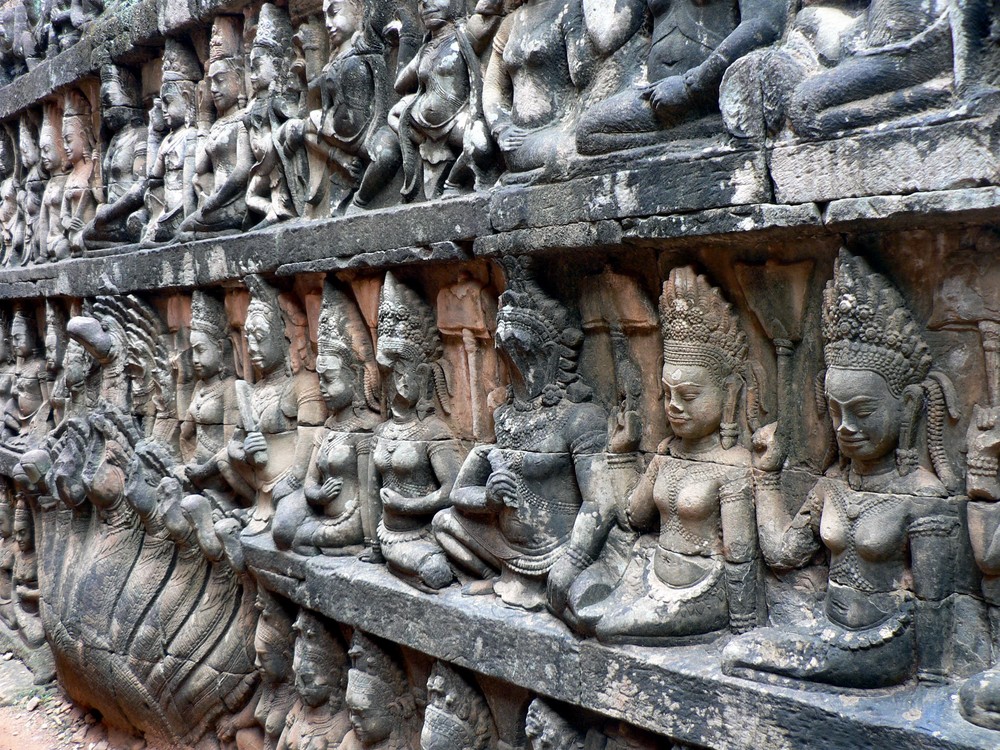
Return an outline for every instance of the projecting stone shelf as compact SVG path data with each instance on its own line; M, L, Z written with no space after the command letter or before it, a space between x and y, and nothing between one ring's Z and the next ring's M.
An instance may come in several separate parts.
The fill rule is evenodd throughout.
M494 191L435 202L391 207L323 221L289 222L266 230L148 249L130 246L60 262L0 270L0 298L17 299L57 295L80 297L98 294L112 285L122 292L196 286L231 281L253 272L286 274L386 267L406 263L451 262L468 258L573 248L580 252L588 249L718 243L725 248L737 236L741 243L798 238L838 238L842 232L873 232L871 220L879 219L878 232L1000 220L1000 187L985 187L842 199L824 205L751 203L687 211L671 211L665 198L659 205L618 203L614 212L602 205L574 220L541 226L541 219L532 219L533 226L505 231L497 229L512 223L501 217L515 202L523 208L558 201L560 190L567 201L575 189L572 184L498 188Z
M302 606L314 609L337 621L484 674L682 740L724 750L812 750L821 736L825 750L855 750L877 748L936 750L996 749L996 734L963 721L955 703L958 684L935 687L908 685L891 691L839 694L768 686L723 675L719 667L724 638L711 643L670 648L612 647L574 636L562 623L545 613L528 613L503 606L493 596L467 597L456 585L437 595L421 593L392 576L384 567L367 564L354 558L304 557L276 551L267 534L247 539L244 543L250 565L269 588Z

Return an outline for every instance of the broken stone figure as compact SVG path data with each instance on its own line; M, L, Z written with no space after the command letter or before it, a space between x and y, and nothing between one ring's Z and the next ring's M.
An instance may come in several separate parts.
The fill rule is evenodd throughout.
M646 62L648 83L625 90L595 105L581 116L577 136L577 147L582 154L594 154L651 145L673 139L706 136L718 131L719 88L726 70L744 56L779 39L785 26L786 4L769 0L728 0L708 3L697 0L646 0L652 19L652 38ZM633 33L639 30L643 16L637 16Z
M507 290L500 296L496 343L511 381L505 402L494 411L496 444L476 446L463 465L451 497L455 507L435 517L435 534L457 568L486 580L500 574L491 587L507 604L531 610L548 606L561 615L572 582L592 561L582 545L570 544L579 512L596 513L609 496L604 457L607 437L607 413L591 400L592 392L575 371L583 337L569 308L543 291L523 259L505 259ZM472 584L469 591L488 592L488 587Z
M20 117L18 136L18 150L20 155L22 175L17 187L17 203L20 209L14 234L21 237L19 262L23 266L33 261L36 256L39 239L39 222L48 173L42 162L40 144L40 132L37 118L33 112L27 112Z
M253 162L248 132L243 120L246 102L240 21L236 16L215 17L213 23L206 79L199 84L197 109L198 145L195 166L195 186L198 197L197 209L182 221L179 230L185 239L236 233L243 228L247 212L246 200L247 186ZM214 104L215 121L209 116Z
M296 635L294 657L294 681L297 698L288 716L276 750L315 750L319 748L336 749L351 730L351 722L345 699L348 676L348 658L346 649L338 637L332 633L322 618L302 608L293 626Z
M0 485L0 625L5 641L11 637L10 631L17 629L16 611L14 607L13 570L16 555L17 543L14 537L14 500L10 481L4 480Z
M382 513L377 525L378 546L392 573L418 588L434 591L446 587L454 578L453 570L432 532L431 521L436 512L451 505L449 497L463 458L461 447L441 415L450 413L450 395L444 368L442 344L432 308L411 289L388 272L382 290L378 316L377 360L387 385L390 419L376 427L372 451L372 492L378 492Z
M20 208L18 204L18 182L20 175L20 160L15 149L13 131L5 126L0 126L0 266L11 266L19 262L22 246L24 241L23 226L20 221Z
M884 277L871 271L866 262L842 250L823 298L823 332L826 369L824 392L842 461L814 485L800 511L792 515L778 492L757 495L757 516L760 544L765 561L777 572L804 567L824 546L831 562L824 611L814 624L757 630L732 640L723 653L723 671L761 681L780 677L854 688L884 687L905 681L919 668L921 677L940 679L940 666L931 658L918 664L918 653L934 653L925 643L940 642L950 624L934 620L940 602L951 592L958 523L956 504L949 495L956 482L941 440L941 428L951 406L946 399L952 388L942 374L932 370L931 353L901 295ZM926 440L930 463L927 467L918 448L921 418L927 418ZM763 446L776 462L785 449L773 442Z
M105 188L104 199L83 231L83 240L87 249L99 249L121 244L138 242L143 228L148 218L144 209L144 194L146 187L148 133L142 103L139 81L130 70L122 66L107 63L101 66L101 114L104 127L111 136L104 155L102 174Z
M689 266L673 269L663 287L660 303L660 321L663 338L663 384L666 415L673 436L662 444L622 506L591 521L583 512L570 547L578 557L597 560L579 573L570 590L570 623L586 634L596 634L601 641L655 644L726 629L742 633L756 626L761 605L760 576L750 452L741 438L740 409L748 400L747 340L739 319L718 290Z
M236 382L236 399L239 415L236 429L218 466L227 482L246 503L252 504L246 534L261 533L270 525L276 503L289 493L302 488L311 457L316 434L321 428L327 414L316 376L302 365L300 352L310 347L305 332L293 332L294 340L286 336L286 317L303 316L296 303L256 275L250 275L244 280L251 293L244 332L255 379L253 383L242 380ZM289 329L295 323L289 319Z
M584 736L574 728L572 724L561 716L541 698L535 698L528 707L525 723L525 735L528 741L529 750L584 750Z
M470 18L464 18L464 10L453 0L421 0L419 7L420 16L427 33L426 41L396 76L395 89L402 97L389 113L387 140L377 152L374 167L390 176L402 165L404 175L403 196L410 199L420 194L427 199L437 198L444 192L487 188L496 178L497 152L486 126L482 109L482 73L479 56L487 47L502 18L502 3L493 2Z
M165 43L162 64L162 78L158 108L155 103L150 115L150 139L157 133L156 120L161 115L166 131L154 154L149 148L149 164L146 191L146 204L150 217L143 233L142 244L147 246L174 240L184 218L195 211L197 203L195 188L195 164L198 145L198 131L194 126L196 103L196 87L201 77L201 67L194 52L184 43L168 38Z
M277 507L272 529L275 546L306 555L324 554L331 555L356 554L363 542L370 550L376 538L378 498L371 486L372 432L381 421L379 380L370 333L354 301L344 292L327 281L319 320L318 353L316 364L319 386L329 413L323 430L316 432L316 441L303 487L282 498Z
M187 478L220 509L229 510L233 507L219 465L225 459L226 450L238 420L238 412L233 371L234 361L229 325L223 303L205 291L195 290L192 295L190 333L191 362L196 380L185 418L180 427L180 448Z
M954 55L952 22L947 3L940 0L871 0L865 3L828 0L806 4L798 11L782 44L755 52L734 64L724 83L722 93L724 119L729 130L737 136L754 137L777 133L788 122L797 135L813 137L880 123L948 105L954 92Z
M299 94L291 74L292 25L286 11L266 2L261 8L249 58L251 95L244 117L244 124L248 132L253 164L250 170L246 198L248 213L247 222L259 229L297 215L288 184L282 150L276 140L282 123L299 114Z
M352 728L337 748L341 750L417 750L420 746L420 723L413 692L401 668L387 650L357 629L349 650L352 666L348 673L346 699Z
M66 94L63 117L62 136L68 173L63 188L60 216L60 223L64 237L54 245L47 248L51 260L60 260L80 254L84 248L83 232L86 226L94 217L101 188L101 177L97 153L97 141L92 122L90 103L81 91L72 91Z
M497 733L490 710L485 699L479 691L450 666L442 661L437 661L432 668L427 684L428 703L425 709L423 726L421 732L421 750L495 750L497 746Z

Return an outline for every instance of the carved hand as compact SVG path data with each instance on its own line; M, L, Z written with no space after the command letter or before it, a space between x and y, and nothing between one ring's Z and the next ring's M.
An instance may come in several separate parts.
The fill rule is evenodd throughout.
M343 484L343 480L338 477L328 477L320 487L320 491L324 499L331 501L337 498L341 491Z
M502 151L507 152L514 151L518 149L522 146L528 135L529 131L514 125L509 125L500 132L497 136L497 142Z
M517 507L517 486L515 474L506 469L501 469L491 473L486 483L486 496L487 504L493 507L505 505L511 507Z
M258 431L254 431L248 433L243 443L243 447L246 455L249 461L258 465L262 465L267 462L267 443L266 439L262 433Z
M777 433L778 423L774 422L759 428L752 436L753 457L752 459L754 468L764 471L779 471L784 464L785 452Z
M569 591L579 572L567 555L564 554L556 560L548 575L547 584L547 595L550 606L554 613L559 614L565 610L567 603Z
M406 509L408 499L396 491L390 488L384 487L380 489L380 496L384 507L398 512Z
M692 103L692 95L682 76L671 76L647 87L643 92L643 96L648 99L657 117L666 125L672 125L681 120L686 114Z
M642 431L642 423L640 414L636 411L622 411L613 428L609 443L609 449L611 453L620 454L631 453L638 449Z

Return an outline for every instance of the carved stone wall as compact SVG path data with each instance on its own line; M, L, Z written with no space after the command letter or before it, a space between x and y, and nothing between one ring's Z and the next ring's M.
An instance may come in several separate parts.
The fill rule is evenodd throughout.
M772 2L768 0L291 0L265 3L163 0L0 0L0 645L116 729L155 747L428 750L867 747L994 748L1000 741L1000 234L1000 14L989 1Z

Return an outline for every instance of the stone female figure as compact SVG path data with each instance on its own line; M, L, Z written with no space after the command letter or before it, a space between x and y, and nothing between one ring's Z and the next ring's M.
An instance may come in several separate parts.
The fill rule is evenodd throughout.
M728 302L689 266L672 270L659 300L663 339L663 381L666 415L674 437L664 443L628 496L613 530L602 530L607 540L602 548L596 544L602 532L600 523L573 529L577 555L596 557L597 561L578 575L570 591L570 622L579 629L610 642L658 643L728 628L740 633L758 624L759 568L749 450L740 443L738 407L745 393L748 368L746 336ZM636 533L656 529L655 535L636 537ZM615 524L613 516L604 523Z
M277 506L272 532L277 547L308 555L320 553L331 555L356 553L363 541L370 548L375 541L378 499L370 485L372 433L381 420L378 377L370 334L354 302L343 292L328 282L325 288L319 322L318 356L316 366L320 389L329 413L323 429L318 432L303 487L283 498Z
M949 388L943 375L932 371L931 354L901 296L883 276L872 272L864 261L842 251L824 296L823 329L826 370L824 391L842 462L816 483L799 512L789 514L778 492L758 496L757 518L761 548L766 562L778 572L804 566L824 547L831 558L824 612L815 625L763 629L734 639L724 650L724 672L764 680L776 676L849 687L870 688L896 684L908 678L916 667L931 678L944 671L934 647L947 638L948 623L933 621L940 602L950 591L958 521L948 487L955 481L940 439ZM931 469L924 466L917 449L919 420L926 408ZM780 454L781 448L772 444L767 451Z
M83 232L86 226L94 217L101 189L101 177L97 151L97 141L92 122L90 104L80 91L71 91L66 95L62 127L62 138L68 173L63 189L60 213L60 224L65 237L48 250L51 259L58 260L80 254L84 248Z
M213 123L208 121L208 105L203 87L199 92L202 99L198 107L199 144L195 164L198 205L196 210L182 221L179 230L190 238L232 233L242 229L246 218L246 191L253 160L248 133L243 118L245 103L244 74L240 25L235 16L216 16L213 23L206 81L201 86L207 86L217 115Z
M482 580L500 576L491 587L507 604L535 610L548 604L557 614L563 611L572 577L581 558L568 546L581 507L597 508L611 492L603 459L607 435L607 415L601 407L591 402L592 392L575 370L583 336L568 308L544 292L522 260L506 260L507 289L501 296L495 341L511 380L505 402L494 411L497 445L478 445L465 460L451 496L455 508L440 512L434 522L436 537L456 566ZM490 588L473 586L482 593Z
M454 574L443 551L431 533L431 521L435 513L451 505L449 497L462 460L462 450L447 424L436 412L439 408L447 414L449 406L449 393L441 361L443 354L440 337L431 308L410 289L389 273L386 277L379 308L377 359L388 387L391 418L376 428L372 452L372 492L377 490L381 506L381 518L376 529L379 546L392 572L415 586L430 590L441 589L453 580Z
M41 157L39 124L36 116L29 112L22 115L19 122L18 139L18 150L20 154L22 175L17 187L17 203L20 209L14 236L20 235L22 239L19 244L21 249L20 264L25 265L32 261L36 256L38 245L37 233L44 191L48 174L42 163Z
M32 311L22 304L15 311L10 330L11 347L16 358L11 398L5 407L2 437L4 443L15 446L22 451L44 440L51 427L51 411L47 393L48 383L36 319Z
M296 638L293 663L294 681L297 698L287 718L276 750L331 750L337 748L351 730L349 713L345 702L348 674L348 660L346 648L319 616L303 608L293 626Z
M285 308L289 315L302 315L293 302L257 276L248 276L245 280L251 294L245 327L247 346L256 379L252 385L244 381L237 381L236 389L239 418L225 457L219 460L219 468L228 483L245 501L253 504L247 533L260 533L270 524L276 502L286 495L302 487L310 462L315 436L325 420L326 412L315 373L306 370L298 360L296 370L289 355L290 344L297 353L296 359L301 360L308 343L305 332L296 333L292 342L286 336Z
M26 663L33 675L35 684L45 684L55 678L55 668L53 656L40 615L40 598L37 555L35 545L35 534L31 508L21 499L14 508L13 533L17 547L12 571L13 609L19 635L27 653Z
M67 178L66 169L66 156L63 144L61 108L54 104L50 104L45 108L43 121L39 136L40 164L44 175L48 177L41 195L41 202L33 236L33 246L32 257L37 262L56 260L56 250L65 247L65 236L61 222L62 214L62 198L65 191Z
M20 166L18 156L15 150L12 131L5 126L0 126L0 266L7 266L15 264L20 260L21 243L23 243L23 228L19 226L20 208L17 201L18 193L17 181L20 174Z

